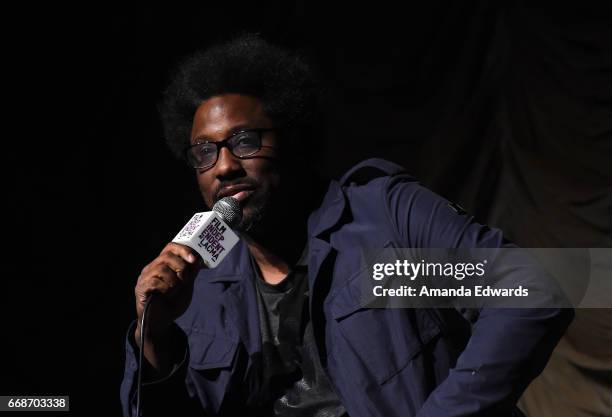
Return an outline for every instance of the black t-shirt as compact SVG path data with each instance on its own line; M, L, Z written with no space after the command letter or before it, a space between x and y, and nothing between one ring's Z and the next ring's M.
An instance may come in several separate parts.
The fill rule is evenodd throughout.
M314 338L308 307L308 286L307 267L299 262L279 284L274 285L264 282L255 261L252 266L256 272L255 276L262 341L263 364L262 373L262 389L260 393L260 407L257 414L278 417L349 417L331 385L322 367Z

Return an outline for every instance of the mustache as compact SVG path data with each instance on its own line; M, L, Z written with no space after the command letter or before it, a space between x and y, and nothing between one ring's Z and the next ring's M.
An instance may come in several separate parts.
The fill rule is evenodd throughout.
M251 188L258 188L259 186L258 181L250 177L244 177L238 179L222 181L216 189L214 194L215 196L215 201L219 201L219 194L222 189L229 186L236 186L238 185L243 186L247 186Z

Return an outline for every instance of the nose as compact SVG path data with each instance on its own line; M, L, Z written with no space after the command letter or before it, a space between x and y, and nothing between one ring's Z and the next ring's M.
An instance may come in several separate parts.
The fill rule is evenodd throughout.
M216 177L221 179L225 179L233 177L238 173L242 171L242 167L240 161L240 159L234 156L227 147L222 147L219 151L218 159L214 167Z

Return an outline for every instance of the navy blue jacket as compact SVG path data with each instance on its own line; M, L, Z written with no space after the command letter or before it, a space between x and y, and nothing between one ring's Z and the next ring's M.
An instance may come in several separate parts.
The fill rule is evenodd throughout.
M552 350L573 317L572 309L484 309L470 312L446 309L368 309L360 305L359 258L362 248L406 247L439 248L472 247L495 248L505 245L501 231L478 224L469 216L450 208L448 202L420 185L397 165L378 159L371 159L356 166L338 182L332 181L321 205L308 219L308 270L311 316L321 360L332 384L351 417L435 416L440 417L488 415L493 416L513 416L516 401L528 384L543 368ZM253 274L246 244L239 243L217 269L201 271L196 279L192 303L185 314L176 320L176 343L188 345L184 360L168 378L144 386L145 410L154 415L156 411L183 409L187 404L202 415L234 414L240 406L254 401L259 382L257 369L261 362L261 339ZM124 416L133 415L138 353L132 340L133 324L128 333L124 379L120 389Z

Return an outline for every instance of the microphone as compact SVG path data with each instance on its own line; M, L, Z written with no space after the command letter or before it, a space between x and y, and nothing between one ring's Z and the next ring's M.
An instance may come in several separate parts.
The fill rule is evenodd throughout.
M215 268L235 245L239 239L232 229L239 225L242 218L242 210L237 200L231 197L224 197L217 202L213 207L212 211L196 213L192 217L181 230L172 241L189 247L198 253L201 257L206 268Z

